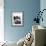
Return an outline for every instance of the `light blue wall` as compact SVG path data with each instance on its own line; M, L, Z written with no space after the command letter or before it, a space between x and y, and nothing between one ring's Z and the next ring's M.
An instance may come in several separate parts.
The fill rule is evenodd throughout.
M5 30L4 28L5 31L5 35L4 33L5 37L5 40L10 41L17 41L21 38L25 36L30 30L31 32L32 25L32 21L35 16L36 18L36 16L35 12L39 11L40 7L40 0L7 0L3 1L5 2L4 6L5 4L4 15L4 21L5 19L4 23L5 25L4 24L5 28L4 26ZM12 14L11 16L12 12L13 11L24 11L24 27L15 27L11 26L11 18Z
M40 25L45 26L46 28L46 10L43 12L42 18L43 16L43 21L44 22L40 21ZM40 10L43 11L41 10L46 9L46 4L46 0L41 0L40 3Z

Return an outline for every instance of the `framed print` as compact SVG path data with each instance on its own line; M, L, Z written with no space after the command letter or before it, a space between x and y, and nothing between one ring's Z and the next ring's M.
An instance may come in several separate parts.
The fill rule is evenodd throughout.
M12 25L15 26L23 26L23 19L24 21L23 16L23 12L12 12Z

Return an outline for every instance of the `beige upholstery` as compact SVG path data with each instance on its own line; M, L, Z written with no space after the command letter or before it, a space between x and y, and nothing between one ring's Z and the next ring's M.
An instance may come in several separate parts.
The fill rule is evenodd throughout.
M45 43L46 45L46 29L41 26L37 25L33 26L32 27L32 33L34 36L34 41L32 45L33 46L44 46Z
M35 30L35 46L44 46L44 29L37 29L39 30Z

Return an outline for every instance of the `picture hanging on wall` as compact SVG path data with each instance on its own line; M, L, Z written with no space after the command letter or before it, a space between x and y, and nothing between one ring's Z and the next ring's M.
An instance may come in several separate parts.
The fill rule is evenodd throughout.
M12 25L15 26L23 26L24 22L22 21L24 21L24 17L23 12L12 12Z

